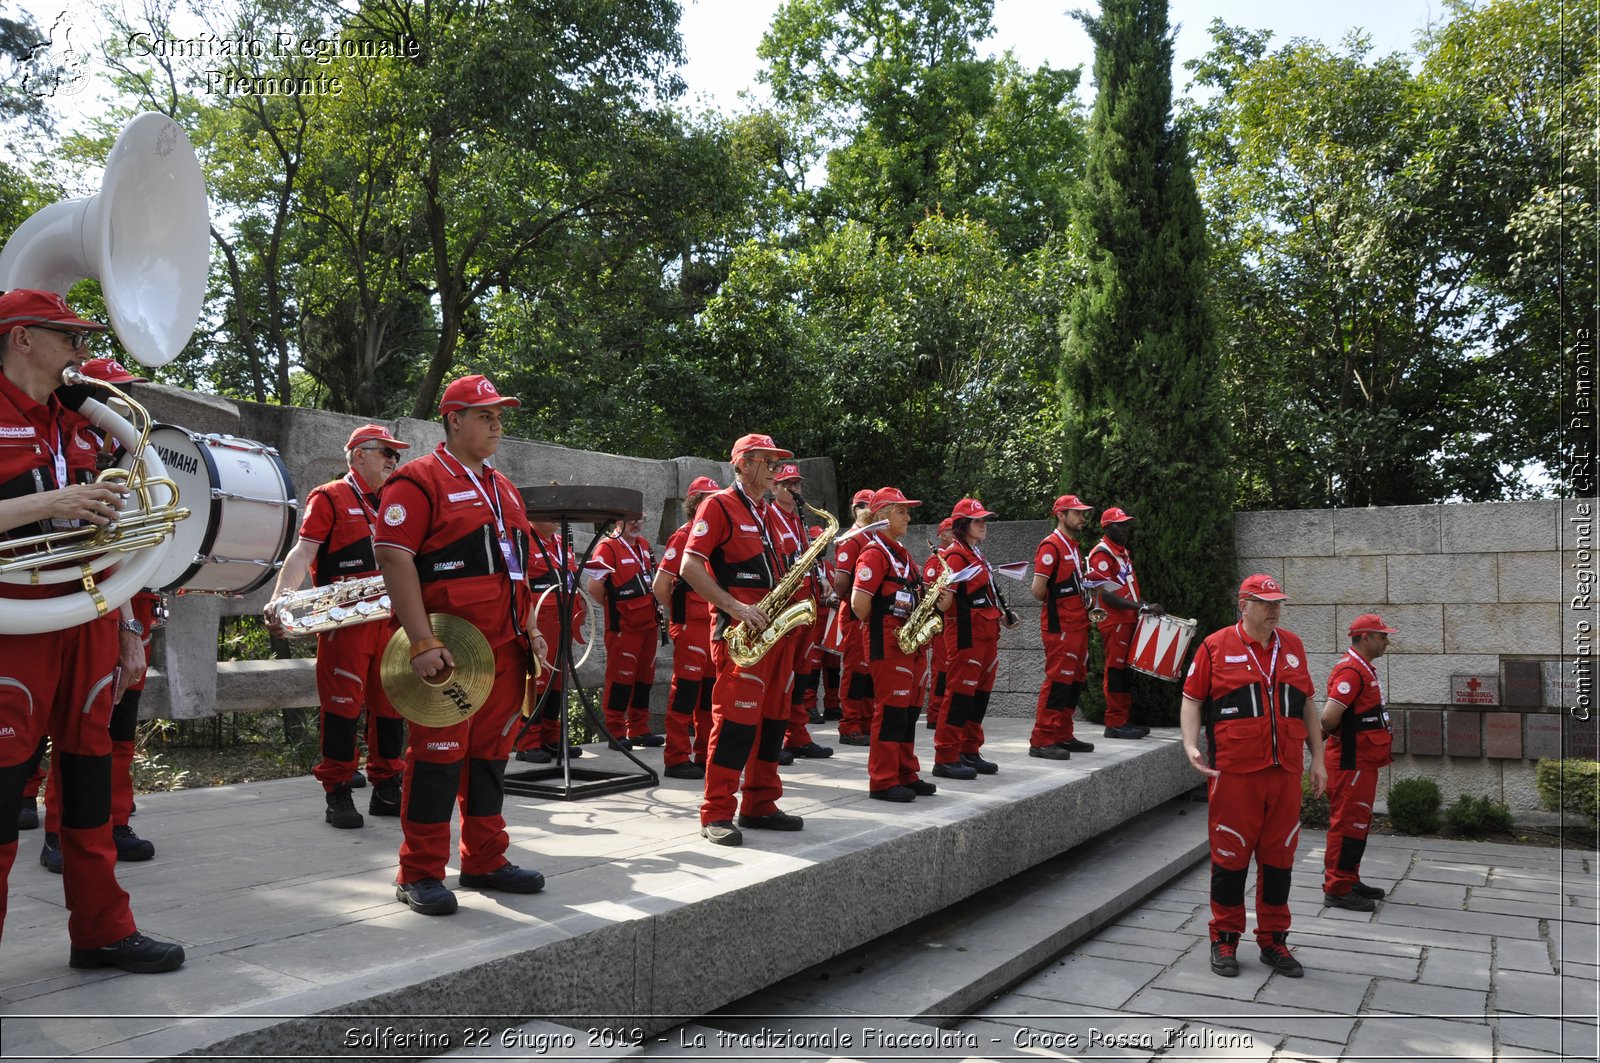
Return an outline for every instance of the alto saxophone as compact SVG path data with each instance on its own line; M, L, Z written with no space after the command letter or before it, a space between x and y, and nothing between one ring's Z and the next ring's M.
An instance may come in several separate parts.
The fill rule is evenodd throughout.
M772 621L757 634L752 635L741 622L730 627L724 634L724 644L730 658L739 666L747 668L755 664L785 635L797 628L813 623L816 618L816 603L810 599L790 605L789 601L822 554L833 546L839 522L832 514L805 503L805 509L825 521L825 530L795 562L778 582L757 605Z
M913 608L897 631L896 638L901 651L907 655L913 655L925 646L943 630L943 619L936 607L938 597L952 582L954 574L942 554L936 554L943 570L932 582L928 590Z

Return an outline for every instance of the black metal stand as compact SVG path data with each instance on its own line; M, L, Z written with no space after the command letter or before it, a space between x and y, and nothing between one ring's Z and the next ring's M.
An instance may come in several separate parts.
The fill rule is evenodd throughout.
M523 722L518 740L553 710L559 713L561 736L557 764L505 774L505 792L513 794L572 800L658 785L659 773L626 750L621 752L641 770L634 772L575 767L569 754L569 707L573 694L608 748L616 739L607 731L597 698L580 683L572 653L572 602L580 591L567 572L559 572L554 592L560 619L560 633L553 668L557 671L531 716ZM559 522L564 549L571 550L571 524L638 519L643 510L642 492L632 489L586 486L555 486L520 489L529 518ZM599 541L596 536L582 557L577 580ZM554 698L559 677L559 698Z

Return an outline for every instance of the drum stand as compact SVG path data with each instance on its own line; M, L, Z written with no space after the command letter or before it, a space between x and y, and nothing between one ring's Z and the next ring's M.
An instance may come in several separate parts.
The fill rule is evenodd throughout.
M659 774L627 750L620 752L640 770L636 772L575 767L569 752L569 706L574 696L608 748L616 740L607 729L596 697L581 685L572 653L572 605L582 573L601 537L596 536L583 554L577 575L559 571L554 592L560 619L560 635L553 663L555 673L531 716L521 724L518 739L552 711L559 712L561 735L558 760L553 766L505 773L504 790L512 794L571 800L658 785ZM556 486L520 489L529 518L558 521L565 551L571 550L571 523L637 519L642 513L642 493L631 489L584 486ZM557 678L562 681L558 698L554 689Z

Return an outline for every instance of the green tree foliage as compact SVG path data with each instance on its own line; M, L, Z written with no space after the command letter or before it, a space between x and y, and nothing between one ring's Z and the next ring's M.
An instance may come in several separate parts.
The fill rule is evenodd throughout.
M1079 15L1095 43L1096 100L1090 122L1085 177L1075 204L1074 231L1086 261L1084 279L1070 292L1063 320L1064 485L1101 507L1118 504L1138 520L1133 545L1143 588L1172 611L1201 618L1203 632L1229 621L1233 573L1229 436L1219 399L1220 367L1207 300L1205 225L1189 168L1184 138L1170 120L1172 47L1165 0L1106 0L1099 18Z

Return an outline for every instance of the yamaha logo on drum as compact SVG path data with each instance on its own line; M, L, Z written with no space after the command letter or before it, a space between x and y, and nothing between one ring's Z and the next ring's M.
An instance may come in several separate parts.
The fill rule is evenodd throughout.
M199 475L199 459L196 455L177 452L161 446L157 446L156 450L169 470L180 471L191 476Z

